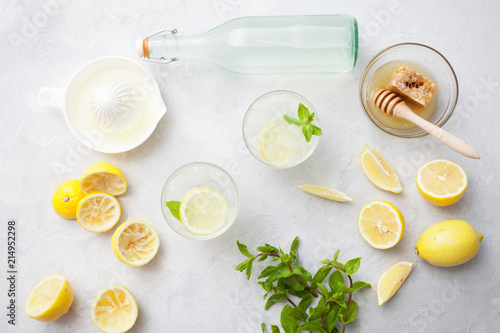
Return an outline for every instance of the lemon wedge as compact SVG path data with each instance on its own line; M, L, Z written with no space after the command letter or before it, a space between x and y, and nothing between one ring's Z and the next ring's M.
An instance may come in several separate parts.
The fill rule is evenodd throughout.
M77 206L79 202L85 195L80 188L80 180L68 180L59 185L55 191L52 197L52 204L55 211L62 217L66 219L76 219L76 214Z
M298 188L308 193L321 197L331 200L341 202L351 202L355 200L351 198L344 193L338 190L323 186L304 184L301 185L298 185Z
M435 205L442 206L447 206L455 203L461 199L465 192L468 184L468 178L463 168L459 165L453 162L443 159L436 159L426 163L417 171L417 186L419 191L424 198Z
M107 193L114 196L117 196L125 193L127 189L127 179L120 169L113 165L105 162L99 162L94 164L81 175L80 182L80 187L85 194L89 194L96 191Z
M386 270L379 279L377 285L377 301L379 306L381 306L387 302L397 291L401 286L408 276L412 270L414 263L406 261L401 261L396 263Z
M402 237L405 226L405 222L402 214L398 208L389 202L381 201L373 201L363 207L360 212L358 220L358 227L363 238L373 247L379 249L387 249L396 245Z
M51 275L38 282L30 293L25 304L25 314L30 317L45 322L50 322L59 318L63 315L69 312L71 306L73 301L73 291L71 286L67 280L61 275Z
M92 304L91 311L91 317L93 322L98 329L106 333L114 333L125 332L131 329L135 323L138 315L138 309L136 301L130 292L124 286L111 286L100 291Z
M395 170L388 160L377 150L367 145L365 145L363 152L360 157L360 163L364 173L369 180L376 186L383 190L395 193L399 193L402 192L403 188Z
M104 232L112 228L119 220L121 213L121 208L116 198L108 194L100 192L94 192L87 195L79 202L77 209L77 219L81 227L88 231L97 233Z
M283 167L292 164L298 160L301 142L305 142L304 137L299 127L295 125L285 123L284 121L273 121L266 125L259 135L259 145L261 153L264 159L275 166Z
M196 187L185 194L180 204L179 213L180 219L187 230L195 234L204 235L212 234L219 230L227 222L227 201L219 192L209 187Z
M113 252L119 260L131 266L141 266L146 264L153 259L158 251L160 242L159 237L153 226L146 222L141 220L133 220L122 223L114 232L112 239L112 244Z

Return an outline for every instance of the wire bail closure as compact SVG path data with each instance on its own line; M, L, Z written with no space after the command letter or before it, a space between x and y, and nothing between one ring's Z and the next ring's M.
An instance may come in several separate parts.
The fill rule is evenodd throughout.
M178 60L176 57L172 57L168 59L163 58L163 57L158 60L153 60L148 57L144 55L143 57L144 61L155 63L160 63L164 64L177 61ZM174 30L163 30L151 35L147 37L146 36L146 40L149 40L149 38L161 35L175 36L177 33L177 29L172 29Z

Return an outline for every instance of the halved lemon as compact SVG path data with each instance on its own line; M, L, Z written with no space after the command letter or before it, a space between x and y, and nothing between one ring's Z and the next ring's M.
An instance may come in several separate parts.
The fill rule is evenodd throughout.
M195 234L204 235L212 234L219 230L227 222L227 201L219 192L210 187L196 187L185 194L180 204L179 213L181 221L187 230Z
M417 186L419 191L424 198L435 205L442 206L447 206L455 203L461 199L465 192L468 184L468 179L464 169L459 165L446 159L436 159L426 163L417 171Z
M115 231L112 238L112 244L113 252L119 260L131 266L141 266L146 264L154 258L158 250L160 242L159 237L153 226L146 222L141 220L130 220L120 225Z
M358 220L358 227L363 238L373 247L379 249L387 249L396 245L399 241L404 233L405 223L403 216L399 209L391 203L383 201L372 201L361 209Z
M259 145L261 153L264 159L270 163L277 166L286 166L295 162L298 158L301 142L305 140L300 128L296 125L288 124L283 121L274 121L265 126L259 136Z
M106 333L114 333L125 332L131 329L135 323L138 315L138 309L136 301L130 292L124 286L111 286L100 291L92 304L91 311L91 317L93 322L97 328Z
M119 220L121 213L121 208L116 198L108 194L100 192L94 192L87 195L79 202L77 209L77 219L81 227L88 231L97 233L104 232L112 228Z
M97 162L90 167L81 175L80 182L80 187L85 194L89 194L96 191L103 192L115 196L117 196L125 193L127 189L127 179L120 169L113 165L105 162Z
M403 188L395 170L391 164L379 151L372 147L365 145L363 152L360 157L360 163L364 173L369 180L376 186L383 190L396 193L402 192Z
M379 306L381 306L387 302L397 291L401 286L408 276L412 270L414 263L406 261L401 261L396 263L386 270L379 279L377 285L377 301Z
M45 322L50 322L59 318L63 315L69 312L71 306L73 301L73 289L67 280L62 275L51 275L38 282L30 293L25 304L25 314L30 317Z
M350 202L355 201L344 193L335 189L323 186L304 184L301 185L298 185L298 188L308 193L321 197L331 200L341 202Z

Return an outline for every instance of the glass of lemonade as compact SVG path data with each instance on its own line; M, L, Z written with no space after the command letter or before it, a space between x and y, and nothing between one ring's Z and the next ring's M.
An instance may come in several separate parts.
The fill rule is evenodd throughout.
M239 211L239 196L237 188L233 180L229 174L218 166L204 162L198 162L185 165L175 171L167 180L163 188L161 199L162 212L169 226L180 235L192 239L202 240L214 238L222 234L234 223ZM176 217L167 204L177 206L178 212Z
M245 116L243 123L243 134L245 143L252 155L264 164L277 168L289 168L297 165L303 162L313 153L319 142L319 136L313 135L309 143L307 142L300 126L286 122L283 117L287 115L291 117L297 118L299 104L303 104L311 114L315 112L314 107L302 96L296 93L289 91L273 91L265 94L252 103ZM318 117L316 114L311 124L319 127Z

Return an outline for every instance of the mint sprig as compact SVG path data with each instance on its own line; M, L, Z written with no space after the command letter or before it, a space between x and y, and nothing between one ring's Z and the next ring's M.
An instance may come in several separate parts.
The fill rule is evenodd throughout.
M258 254L254 255L249 252L247 246L237 242L240 252L249 258L236 266L237 271L245 271L248 280L251 276L253 264L256 259L260 262L269 258L273 261L279 261L278 265L270 265L263 269L258 277L261 281L257 282L266 292L264 296L267 300L265 307L266 310L275 304L284 301L289 302L282 309L280 320L281 326L285 333L297 333L301 331L310 331L324 333L339 332L336 324L342 325L342 333L344 333L348 323L352 322L355 318L358 304L352 299L353 293L364 288L371 288L370 284L360 281L353 282L351 276L359 269L361 258L352 259L343 264L337 261L339 252L335 253L333 258L322 261L323 266L313 275L301 266L294 264L297 260L298 236L292 243L291 248L288 254L279 248L266 244L257 248ZM271 324L271 333L280 333L280 327ZM265 333L265 323L261 323L262 332ZM311 305L314 298L319 298L315 305ZM345 285L345 275L349 282L349 286ZM324 282L329 275L327 287Z
M307 142L311 142L310 141L313 135L322 136L322 130L318 126L311 124L315 117L315 113L310 113L307 107L306 107L301 103L299 103L298 114L298 119L285 114L283 117L287 123L296 125L301 127L303 133Z

